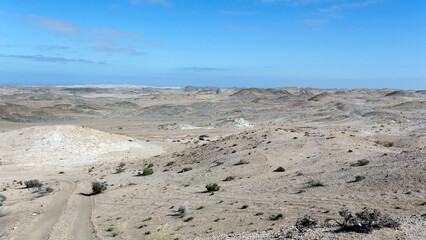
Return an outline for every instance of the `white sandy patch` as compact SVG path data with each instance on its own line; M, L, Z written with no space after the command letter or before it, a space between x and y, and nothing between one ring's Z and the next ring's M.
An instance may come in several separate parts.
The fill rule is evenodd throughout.
M161 148L155 145L137 140L126 136L118 135L78 126L68 125L62 125L58 126L40 126L27 128L0 133L0 158L3 164L18 164L22 166L27 166L53 163L51 164L72 165L79 165L101 160L101 156L109 153L133 150L143 150L144 154L152 156L162 152Z

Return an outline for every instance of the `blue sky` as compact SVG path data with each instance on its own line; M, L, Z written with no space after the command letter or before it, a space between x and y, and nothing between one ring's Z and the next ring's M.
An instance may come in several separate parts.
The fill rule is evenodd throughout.
M130 84L160 86L184 86L188 85L230 87L277 87L294 86L328 88L381 88L426 89L426 1L422 0L188 0L42 0L0 0L0 84L46 85L83 84Z

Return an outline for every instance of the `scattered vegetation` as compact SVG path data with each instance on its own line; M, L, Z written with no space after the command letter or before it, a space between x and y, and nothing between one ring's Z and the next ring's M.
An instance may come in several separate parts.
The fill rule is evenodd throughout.
M311 180L308 182L310 188L311 187L321 187L325 186L325 184L319 180Z
M104 192L107 188L107 184L103 182L92 182L92 195L100 194L100 193Z
M154 172L155 171L151 168L145 168L144 167L143 172L138 172L138 176L145 176L152 175Z
M116 171L115 174L118 174L124 172L125 169L124 168L126 164L123 162L122 162L116 167Z
M226 177L223 181L231 181L235 180L235 176L230 176Z
M184 168L177 173L183 173L189 171L193 170L192 169L192 167L186 167Z
M273 171L275 172L285 172L286 171L284 167L278 167L278 168Z
M345 232L349 231L363 233L371 233L374 229L387 228L396 228L400 226L399 220L391 217L387 215L382 216L381 212L377 210L371 210L365 207L363 210L354 214L346 209L342 209L339 213L343 218L341 223L337 221L340 227L339 231L345 231Z
M121 234L121 232L115 225L111 225L110 227L106 229L106 231L111 232L113 238L114 237L115 237Z
M385 145L385 147L393 147L394 145L394 143L392 142L387 142Z
M43 185L44 184L40 181L36 179L32 179L34 180L29 180L24 182L24 184L26 187L27 188L41 188Z
M350 153L354 151L350 149L347 151L350 152Z
M206 187L207 191L210 192L217 191L221 188L220 187L217 183L209 183L211 184L207 184Z
M296 224L296 228L300 231L302 232L303 231L307 228L311 228L317 225L318 223L318 219L317 219L311 215L305 215L304 217L300 218L297 219Z
M269 219L273 221L276 221L284 218L284 214L280 213L279 214L270 216L270 218Z
M175 164L175 162L173 161L171 161L167 163L166 166L171 166Z
M183 205L181 206L180 206L178 210L179 216L180 217L182 218L188 215L189 213L190 215L189 207L187 205Z
M365 176L356 176L354 181L352 182L357 182L361 181L365 179Z

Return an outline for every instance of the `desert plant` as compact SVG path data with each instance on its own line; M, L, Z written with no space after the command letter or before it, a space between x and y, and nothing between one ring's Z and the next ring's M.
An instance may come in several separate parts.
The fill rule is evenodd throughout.
M297 219L296 223L296 227L299 231L303 231L307 228L311 228L318 224L318 219L317 219L311 215L305 215L304 217L300 218Z
M230 176L226 177L223 181L231 181L235 180L235 176Z
M192 167L186 167L184 168L177 173L183 173L189 171L193 170L192 169Z
M41 188L43 185L43 183L36 179L32 179L34 180L29 180L24 182L24 184L26 187L27 188Z
M116 167L116 170L115 174L118 174L124 172L125 169L124 168L126 164L122 162Z
M171 166L175 164L175 162L173 161L171 161L167 163L166 166Z
M394 145L394 143L392 142L387 142L385 145L385 147L393 147Z
M356 176L354 181L352 182L357 182L361 181L365 179L365 176Z
M279 167L275 170L273 171L275 172L285 172L285 168L283 167Z
M145 176L152 175L154 172L152 168L144 168L142 173L140 172L139 171L138 176Z
M207 184L206 187L207 191L210 192L217 191L221 188L220 187L217 183L209 183L211 184Z
M382 216L381 212L378 210L371 210L365 207L363 210L354 214L347 209L342 209L339 213L343 218L342 223L338 222L340 229L337 231L352 231L362 233L371 233L374 229L374 228L378 229L383 228L396 228L400 226L399 220L389 216L389 215Z
M325 184L318 180L311 180L308 182L310 188L311 187L321 187L325 186Z
M183 205L181 206L180 206L178 210L179 216L180 217L182 218L188 215L189 213L190 215L189 207L187 205Z
M101 193L107 189L107 184L103 182L92 182L92 194L95 195Z
M280 213L279 214L270 216L270 218L269 219L273 221L276 221L281 219L284 218L284 214Z
M50 193L54 191L54 187L50 186L46 187L45 191L48 193Z

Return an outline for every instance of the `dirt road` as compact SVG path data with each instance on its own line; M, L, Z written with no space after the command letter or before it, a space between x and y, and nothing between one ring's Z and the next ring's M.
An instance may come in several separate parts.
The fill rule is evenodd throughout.
M92 207L92 198L86 194L90 193L91 185L90 181L86 180L80 181L73 179L68 179L66 180L60 180L60 189L58 189L51 203L47 206L45 211L41 213L39 218L28 233L25 233L20 239L32 240L59 239L96 239L91 219Z

